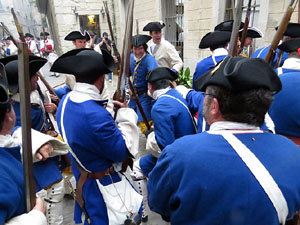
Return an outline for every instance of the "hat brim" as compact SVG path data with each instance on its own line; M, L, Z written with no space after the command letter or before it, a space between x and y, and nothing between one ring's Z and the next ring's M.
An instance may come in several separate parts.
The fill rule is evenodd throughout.
M224 45L228 42L230 41L231 36L231 32L225 31L213 31L215 32L210 32L205 35L201 40L199 46L200 49L211 48L209 47Z

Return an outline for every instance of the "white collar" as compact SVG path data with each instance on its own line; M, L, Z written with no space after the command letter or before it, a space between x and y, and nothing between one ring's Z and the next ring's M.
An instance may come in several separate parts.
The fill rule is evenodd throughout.
M136 58L135 54L134 56L134 59L136 63L140 62L146 55L148 53L145 52L143 56L140 58Z
M76 82L74 86L73 90L70 94L70 99L75 102L79 103L90 100L100 101L102 100L98 89L95 85L88 84L86 83L82 83Z
M300 59L298 58L289 58L285 60L283 64L282 68L287 69L289 69L300 70Z
M0 147L6 147L4 148L13 147L17 147L18 145L19 144L15 143L13 137L10 135L0 135Z
M220 122L216 122L212 124L211 125L209 131L213 131L228 130L247 130L260 130L260 128L256 126L251 125L243 123L234 122L226 121L218 121Z
M164 89L161 89L154 91L152 98L156 100L162 95L164 94L172 88L168 87Z
M224 48L218 48L212 51L212 56L215 56L228 55L228 51Z

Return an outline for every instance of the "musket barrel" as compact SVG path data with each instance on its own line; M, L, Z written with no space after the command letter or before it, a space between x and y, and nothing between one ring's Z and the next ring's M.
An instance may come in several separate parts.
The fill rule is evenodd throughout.
M239 29L241 22L242 10L243 0L238 0L237 4L236 13L233 25L229 47L229 53L227 53L231 56L236 56L237 52L236 50L237 48L237 42Z
M33 162L32 157L31 134L31 118L30 107L30 90L31 90L30 86L29 65L29 57L27 44L23 42L18 44L18 76L19 82L20 104L21 125L22 133L22 151L24 175L25 190L26 196L26 208L28 213L35 205L35 183L33 177Z

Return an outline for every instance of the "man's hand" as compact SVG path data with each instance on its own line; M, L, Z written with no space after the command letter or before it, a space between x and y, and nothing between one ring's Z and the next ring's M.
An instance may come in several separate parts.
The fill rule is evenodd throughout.
M48 113L55 113L57 109L57 106L53 103L44 103L45 111Z
M114 100L112 102L116 108L128 108L128 103L126 102L121 102Z
M42 146L41 147L37 152L35 155L37 159L44 161L46 160L52 155L53 151L53 147L51 143L48 142Z
M119 63L118 58L116 56L112 56L114 61L116 64Z
M46 208L44 204L42 199L41 198L37 198L36 200L36 204L33 209L34 210L38 210L41 211L44 215L46 212Z

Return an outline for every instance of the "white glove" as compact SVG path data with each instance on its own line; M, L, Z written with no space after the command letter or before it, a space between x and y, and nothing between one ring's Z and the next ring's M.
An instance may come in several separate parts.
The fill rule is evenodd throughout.
M182 95L185 100L186 98L186 97L189 91L193 90L186 87L183 85L177 85L175 89Z

